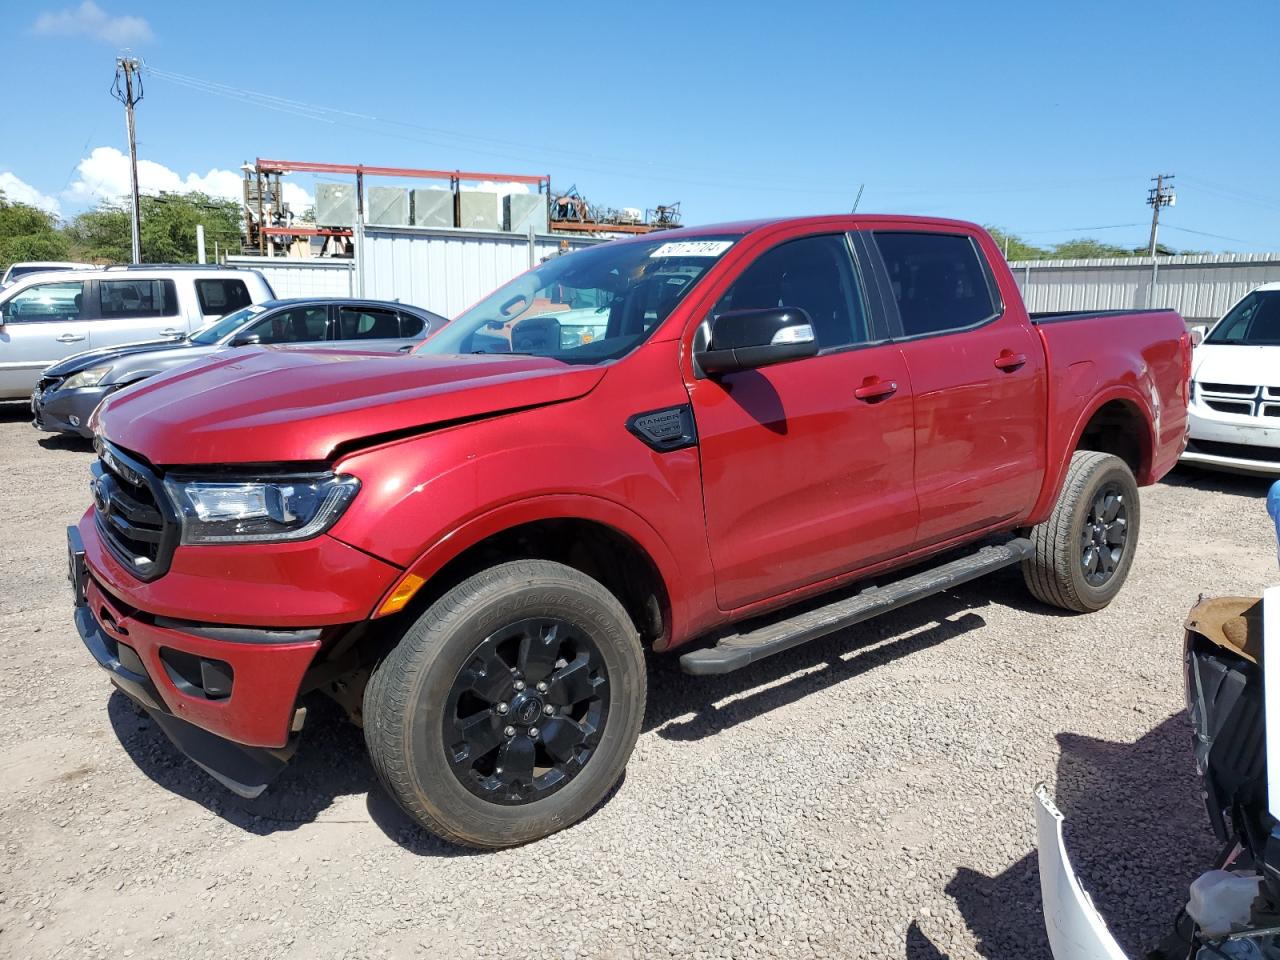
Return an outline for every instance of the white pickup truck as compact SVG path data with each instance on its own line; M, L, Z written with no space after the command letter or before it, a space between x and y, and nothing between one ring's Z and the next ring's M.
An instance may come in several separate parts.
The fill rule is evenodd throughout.
M187 266L143 265L30 274L0 291L0 400L28 398L40 377L41 371L51 363L90 349L135 342L183 336L232 311L275 298L270 286L258 271L211 266Z
M1280 283L1267 283L1250 292L1208 331L1194 351L1189 414L1189 443L1180 460L1205 467L1264 476L1280 476Z

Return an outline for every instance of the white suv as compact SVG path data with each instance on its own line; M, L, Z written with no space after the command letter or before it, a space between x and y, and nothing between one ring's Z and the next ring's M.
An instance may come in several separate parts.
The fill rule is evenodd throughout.
M24 398L31 394L44 368L56 361L92 348L183 336L224 315L248 305L274 299L273 291L261 274L253 270L200 266L136 266L36 274L21 278L0 292L0 400Z
M1259 286L1234 306L1208 333L1194 351L1189 416L1189 443L1182 462L1234 472L1280 477L1280 282Z

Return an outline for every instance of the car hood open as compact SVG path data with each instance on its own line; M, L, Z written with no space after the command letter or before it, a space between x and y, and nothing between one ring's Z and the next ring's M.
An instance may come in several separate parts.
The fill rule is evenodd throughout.
M329 350L248 348L215 354L112 395L99 408L90 425L109 440L160 466L250 463L321 462L368 439L406 435L430 427L573 399L589 392L605 374L601 366L571 366L549 358L498 354L451 356L355 353Z

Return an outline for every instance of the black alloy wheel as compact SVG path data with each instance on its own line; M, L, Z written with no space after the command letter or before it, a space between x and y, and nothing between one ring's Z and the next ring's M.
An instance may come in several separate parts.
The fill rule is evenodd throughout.
M1123 558L1128 536L1128 513L1124 492L1119 483L1113 481L1105 484L1097 491L1091 503L1081 534L1081 562L1086 581L1093 587L1100 587L1113 576Z
M495 804L518 805L542 799L565 787L592 758L609 715L609 688L607 671L599 649L585 632L559 618L527 618L511 624L490 635L476 648L454 680L447 699L442 730L445 751L454 774L470 792Z

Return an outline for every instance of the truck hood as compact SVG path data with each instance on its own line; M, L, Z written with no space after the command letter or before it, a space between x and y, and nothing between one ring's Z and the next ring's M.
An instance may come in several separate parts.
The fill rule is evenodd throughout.
M143 352L166 351L190 347L185 340L167 338L161 339L135 342L99 348L79 353L50 365L42 374L47 377L62 377L95 366L111 364L124 357Z
M548 358L517 355L438 356L341 352L332 350L245 348L215 354L111 395L97 410L89 425L106 438L159 466L329 461L337 448L375 437L402 435L442 424L573 399L587 394L604 376L604 367L568 365Z
M1192 375L1196 381L1242 385L1280 387L1280 346L1268 346L1201 344L1194 349Z

